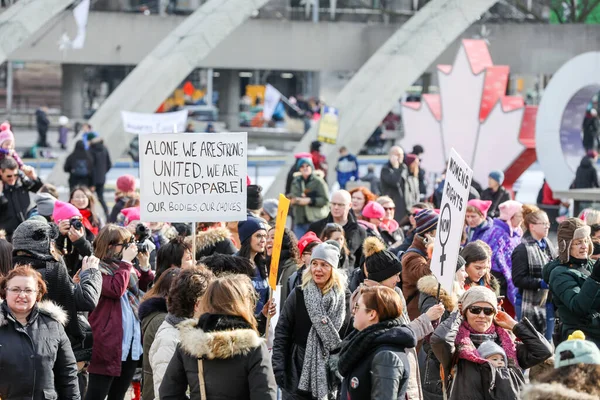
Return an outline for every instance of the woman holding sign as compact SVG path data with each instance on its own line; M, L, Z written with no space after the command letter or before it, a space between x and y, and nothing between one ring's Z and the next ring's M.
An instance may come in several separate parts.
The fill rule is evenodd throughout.
M260 333L264 333L266 324L266 319L267 313L275 314L274 305L269 300L269 295L268 276L266 259L267 231L269 227L262 219L254 217L248 216L246 221L240 221L238 224L238 231L241 242L241 247L239 252L235 255L248 259L254 263L254 277L252 277L252 282L258 296L255 309L255 316L258 320Z

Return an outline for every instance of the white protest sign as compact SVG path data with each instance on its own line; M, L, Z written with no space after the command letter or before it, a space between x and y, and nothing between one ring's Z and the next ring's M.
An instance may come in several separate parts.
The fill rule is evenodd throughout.
M140 113L124 111L121 111L124 131L129 133L138 134L165 133L170 133L174 132L174 126L177 126L177 132L184 132L186 127L188 115L187 110L172 112L151 114L153 113Z
M450 154L445 180L440 208L440 214L437 229L434 248L431 260L430 269L447 293L452 293L453 284L459 252L466 210L470 189L473 172L468 165L452 147Z
M246 220L247 133L216 133L188 135L171 133L140 135L139 145L140 195L141 220L147 222L210 222Z

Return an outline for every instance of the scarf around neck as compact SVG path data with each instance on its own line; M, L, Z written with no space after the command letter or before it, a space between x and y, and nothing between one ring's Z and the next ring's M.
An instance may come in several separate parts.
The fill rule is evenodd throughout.
M305 355L298 387L301 390L310 392L315 399L325 399L329 394L332 382L328 382L328 368L330 353L341 345L339 333L345 317L345 294L343 290L335 286L324 295L312 279L303 289L304 303L312 325L309 332L305 351Z
M139 278L137 270L131 265L132 270L130 272L128 287L126 293L128 299L135 316L139 321L139 308L144 292L139 289ZM109 263L101 260L100 263L99 268L102 274L112 276L120 269L120 262L115 260Z
M83 218L82 217L82 222L85 228L95 235L96 236L97 235L99 231L98 227L93 226L92 222L92 218L93 218L90 210L86 209L81 209L79 210Z
M476 332L465 319L461 324L455 341L457 348L458 358L479 364L486 364L488 361L480 356L477 350L480 344L488 340L492 340L496 342L499 338L500 345L504 350L509 361L513 360L515 366L518 368L518 364L515 341L505 329L498 327L494 322L486 332L482 333Z

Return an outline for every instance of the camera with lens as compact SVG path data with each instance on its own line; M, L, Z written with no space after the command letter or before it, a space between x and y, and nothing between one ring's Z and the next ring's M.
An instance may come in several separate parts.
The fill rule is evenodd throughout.
M32 188L35 184L23 171L19 169L17 172L17 174L21 181L24 188L28 190Z
M71 218L70 221L70 226L71 226L77 230L79 230L83 228L83 224L80 219L75 218Z
M145 242L150 236L150 229L140 222L136 227L135 233L136 245L138 249L138 253L146 253L149 251L149 247Z

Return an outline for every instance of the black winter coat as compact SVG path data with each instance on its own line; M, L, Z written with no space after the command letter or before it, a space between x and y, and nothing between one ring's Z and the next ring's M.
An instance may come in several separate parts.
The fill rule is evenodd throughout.
M89 152L92 159L93 166L92 177L92 186L100 185L104 185L106 181L106 174L112 167L112 163L109 152L103 142L103 139L97 138L91 141Z
M277 384L281 388L289 395L293 395L297 398L311 398L311 394L298 390L308 337L312 324L306 308L302 289L299 285L289 295L283 307L275 329L272 356L273 370ZM339 332L342 339L349 330L350 316L347 312L345 321ZM346 294L346 304L349 304L350 293L347 289Z
M35 114L36 116L36 122L37 130L40 132L47 132L49 128L50 122L45 111L38 109Z
M396 206L395 210L394 219L399 223L408 213L405 201L405 186L408 176L408 170L405 164L401 163L399 168L393 168L389 160L382 168L380 178L381 176L381 194L391 197Z
M80 400L80 395L77 376L77 366L69 340L63 328L67 318L64 312L52 302L46 301L35 304L28 319L28 324L24 327L13 317L5 302L0 307L0 398L5 399L34 400L55 399Z
M93 253L93 248L92 244L95 237L90 231L85 228L85 237L83 237L74 242L71 242L67 235L59 235L55 242L57 250L63 255L64 261L68 271L71 276L74 276L81 267L83 258L87 256L91 256Z
M102 277L99 269L89 269L80 273L80 284L75 284L69 275L66 266L62 260L57 261L49 255L45 257L28 254L19 250L13 257L13 265L30 265L39 272L46 283L48 292L44 298L50 300L62 308L66 313L68 321L65 325L65 331L74 347L83 342L85 336L78 322L77 312L90 312L94 310L99 301L102 285Z
M481 193L481 200L486 200L493 201L488 211L487 215L492 218L498 218L499 214L498 206L506 201L511 200L510 194L506 190L504 187L500 186L497 192L493 192L490 187L486 189Z
M178 325L181 341L166 371L159 390L161 400L179 400L188 398L186 394L189 385L190 400L201 400L198 373L198 360L202 359L207 398L213 400L275 400L277 396L277 389L273 376L269 353L265 342L241 317L208 314L204 314L199 321L192 319L185 321Z
M598 180L598 173L593 163L593 159L587 157L583 157L578 168L577 167L575 178L573 182L572 187L574 189L597 188L600 187Z
M348 263L350 267L356 266L356 264L360 259L362 255L362 244L367 236L366 232L357 222L356 218L351 209L348 215L348 222L343 226L346 243L350 253L348 259ZM316 221L310 225L308 230L314 232L319 237L320 237L328 223L333 223L333 218L330 212L326 218Z
M92 157L85 149L83 142L78 141L73 152L66 158L64 166L64 171L69 174L69 183L70 187L81 185L89 187L93 185L92 177L94 164ZM87 170L87 174L80 176L73 172L78 171L80 162L84 165Z
M410 368L405 349L415 347L417 342L414 332L409 327L401 325L400 319L395 319L382 322L368 327L361 331L354 331L343 341L338 363L339 372L344 377L341 387L341 399L351 400L358 399L384 400L391 399L405 399L410 373Z
M120 197L116 200L115 204L112 209L110 215L108 219L108 223L116 223L119 215L124 208L127 203L130 199L129 197Z
M31 181L25 186L20 178L14 186L3 185L3 191L0 195L0 228L6 231L9 241L14 231L20 223L25 221L30 204L30 197L29 192L37 192L43 185L39 178L35 181Z
M527 319L523 318L512 330L517 339L516 348L518 367L510 359L507 367L497 368L491 368L489 363L481 364L461 358L457 361L449 400L520 400L520 392L525 382L522 370L530 368L544 361L552 356L552 347ZM431 346L436 356L440 361L445 371L451 371L452 365L456 350L456 339L459 327L463 320L458 312L454 312L446 320L437 327L431 338ZM492 388L492 378L495 374L495 383ZM497 344L502 346L498 339Z

